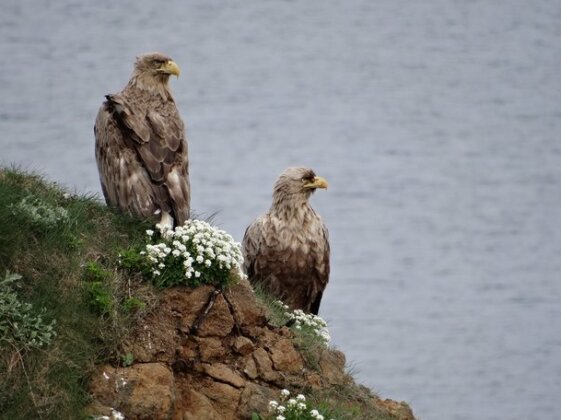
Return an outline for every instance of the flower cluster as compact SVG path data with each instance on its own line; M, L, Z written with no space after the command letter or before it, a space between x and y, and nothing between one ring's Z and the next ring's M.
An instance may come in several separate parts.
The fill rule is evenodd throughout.
M318 336L327 347L331 338L329 334L325 320L318 316L310 313L306 313L299 309L292 311L290 310L289 306L280 301L276 301L275 303L278 307L283 309L284 316L294 323L294 329L306 332L310 332Z
M240 244L235 242L231 235L224 231L216 228L206 222L198 220L189 220L182 226L178 226L174 229L164 225L156 224L157 234L152 230L147 230L146 232L151 242L157 237L156 243L149 243L140 254L145 257L150 268L149 270L156 283L161 286L170 286L178 284L186 284L192 286L211 283L223 285L227 283L234 277L241 277L241 268L243 260Z
M305 395L299 394L295 398L290 398L290 392L286 389L281 390L280 402L273 400L271 400L268 405L269 413L273 416L272 419L279 420L323 420L326 418L318 411L320 410L310 408L306 402Z
M14 215L23 215L34 225L44 228L53 228L69 220L69 218L67 210L59 206L53 206L35 197L29 196L22 199L19 203L10 206Z

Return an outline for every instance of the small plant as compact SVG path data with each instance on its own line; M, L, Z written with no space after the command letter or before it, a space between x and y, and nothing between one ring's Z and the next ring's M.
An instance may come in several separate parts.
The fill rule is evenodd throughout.
M305 312L299 309L292 311L289 306L278 300L273 302L274 306L282 311L283 315L295 329L305 335L309 335L313 337L318 337L323 345L328 346L329 342L331 338L327 329L327 323L319 316Z
M283 389L280 393L280 401L272 400L268 403L269 416L264 417L265 419L278 420L322 420L326 419L327 413L322 414L321 410L310 407L306 401L306 397L302 394L298 394L295 398L290 398L290 393L287 389ZM253 416L262 420L264 418L260 416Z
M101 266L98 262L92 262L88 262L85 266L84 271L84 277L83 275L84 280L91 282L102 282L106 280L109 275L108 271Z
M179 285L197 286L203 284L214 284L220 286L226 286L242 276L241 267L243 259L240 246L228 233L212 226L206 222L198 220L189 220L182 226L171 229L166 226L156 225L157 232L150 230L146 231L149 243L143 249L130 249L120 254L120 263L123 268L139 271L151 278L157 287L167 287Z
M134 357L132 353L128 352L130 353L128 353L121 355L121 362L123 367L127 367L132 365L134 361Z
M131 298L127 298L123 304L123 306L126 312L130 313L134 313L145 308L146 307L146 303L139 299L135 297L129 297Z
M45 311L44 309L38 312L34 310L31 304L20 301L16 293L13 289L14 284L22 278L20 275L7 272L3 280L0 280L0 349L7 343L19 350L24 349L40 348L51 343L56 334L55 329L56 321L54 320L49 323L45 322L43 318Z
M85 289L89 299L90 306L95 313L102 314L110 313L113 306L113 296L111 291L105 286L103 282L99 281L94 281L85 283Z
M39 228L46 229L44 230L55 228L69 221L69 216L67 210L59 206L54 206L36 197L31 196L27 196L18 203L10 206L13 214L19 216L25 217L30 223Z

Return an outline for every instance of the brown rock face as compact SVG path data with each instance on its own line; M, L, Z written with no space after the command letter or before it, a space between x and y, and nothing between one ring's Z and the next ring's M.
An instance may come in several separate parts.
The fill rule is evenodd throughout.
M167 419L172 415L175 399L175 387L173 375L170 369L160 363L136 364L126 368L114 368L110 366L101 366L91 382L91 392L94 398L106 406L112 407L125 414L127 418L143 420L154 419Z
M278 398L280 389L302 390L310 387L316 390L329 390L333 385L356 386L350 377L344 372L345 358L340 352L319 348L316 356L319 372L307 366L304 358L294 343L292 331L285 327L279 328L268 324L266 309L256 299L249 283L244 280L223 292L207 285L195 289L175 288L162 291L158 307L143 319L122 345L123 353L132 353L137 364L127 367L101 366L91 380L91 392L94 399L93 407L111 407L123 413L127 420L148 419L199 420L246 419L254 412L266 413L269 400ZM362 399L382 408L392 419L407 420L415 419L406 404L367 396Z

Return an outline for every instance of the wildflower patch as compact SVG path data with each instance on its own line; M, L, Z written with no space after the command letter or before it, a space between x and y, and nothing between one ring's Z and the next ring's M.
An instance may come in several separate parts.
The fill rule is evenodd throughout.
M328 346L331 338L329 334L325 320L318 316L310 313L306 313L299 309L292 311L289 306L278 300L273 302L277 309L282 311L283 316L287 319L294 329L306 335L310 335L319 339L323 345Z
M147 244L141 249L130 250L121 254L121 263L123 267L143 272L148 277L159 287L169 287L177 285L184 285L195 287L204 284L213 284L219 286L225 286L235 281L243 276L241 269L243 258L240 244L234 241L233 237L226 232L200 220L189 220L182 226L178 226L174 229L157 224L155 230L146 230Z
M10 206L13 214L16 215L25 217L31 224L44 229L51 229L61 225L69 221L69 216L67 210L59 206L52 205L36 197L31 196L27 196L18 203Z
M326 420L325 413L322 414L320 410L310 407L303 394L299 394L295 397L290 397L290 393L287 389L283 389L280 393L279 401L271 400L268 405L269 415L265 417L257 416L258 419L285 420Z

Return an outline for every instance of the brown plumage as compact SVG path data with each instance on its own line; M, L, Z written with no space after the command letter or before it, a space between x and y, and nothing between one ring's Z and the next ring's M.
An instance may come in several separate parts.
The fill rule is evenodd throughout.
M318 188L327 188L327 182L308 168L293 167L284 171L275 183L271 208L268 212L255 220L247 229L243 239L244 267L250 281L254 284L263 286L267 291L287 304L294 309L300 309L317 315L323 293L328 281L330 268L330 251L327 228L308 202L310 195Z
M168 225L182 225L190 216L190 189L188 165L188 150L183 122L179 114L168 84L170 75L179 76L179 66L169 57L160 53L151 53L138 56L130 81L120 93L107 95L98 113L94 129L96 141L96 157L103 193L108 205L141 218L159 217L161 222Z

